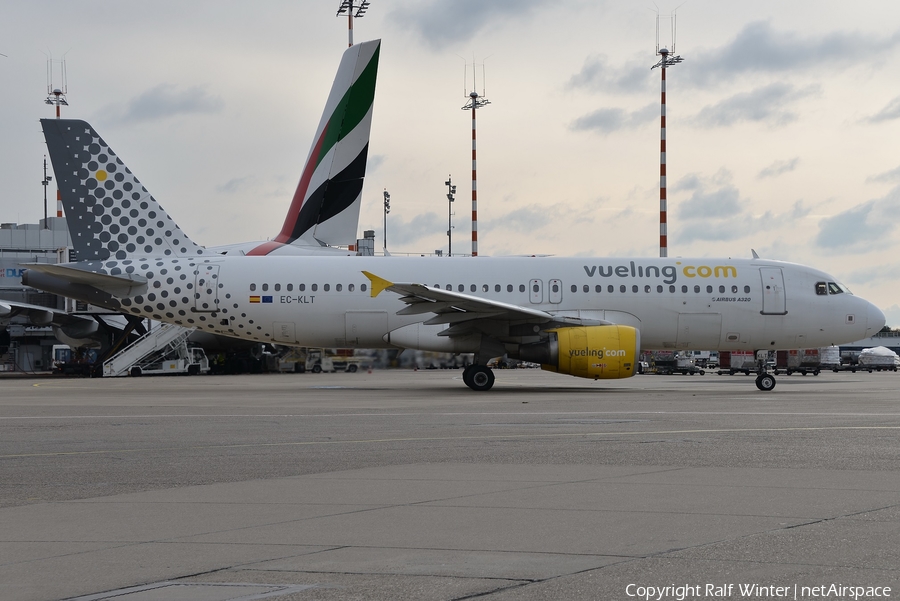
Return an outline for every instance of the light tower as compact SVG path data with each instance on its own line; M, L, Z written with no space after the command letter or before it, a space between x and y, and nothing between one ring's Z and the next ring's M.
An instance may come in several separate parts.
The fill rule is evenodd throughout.
M367 10L370 4L369 0L360 0L356 5L353 0L342 0L341 4L337 12L336 17L346 13L348 17L348 47L352 47L353 43L353 18L362 18Z
M475 91L476 84L475 79L475 64L473 61L473 89L468 95L469 101L462 107L462 110L471 110L472 132L472 257L477 256L477 187L476 164L476 110L490 104L490 101L484 97L484 82L483 87L482 96ZM483 78L484 76L484 69L482 68Z
M60 119L60 106L69 106L66 99L67 87L66 66L65 59L55 60L50 57L47 62L47 78L48 83L47 90L48 95L45 101L46 104L56 106L56 118ZM58 67L59 87L54 86L54 67Z
M675 13L665 18L670 19L671 27L670 50L665 47L660 48L660 17L657 13L657 55L661 57L657 64L651 67L651 70L657 67L661 68L661 114L660 149L660 257L667 257L667 208L666 185L666 68L677 64L683 61L682 57L675 55Z
M448 180L446 180L445 184L448 188L447 198L448 200L448 228L447 232L448 238L448 257L452 256L452 228L453 230L452 219L453 215L452 208L452 204L455 200L456 186L452 184L452 179L450 175L448 175Z
M387 216L390 211L390 194L385 188L383 193L384 205L384 224L383 243L384 247L385 255L387 255L387 236L386 232Z
M43 174L44 176L41 182L44 189L44 229L49 229L48 220L47 191L47 187L52 180L52 176L48 176L47 171L47 158L45 154L43 162Z

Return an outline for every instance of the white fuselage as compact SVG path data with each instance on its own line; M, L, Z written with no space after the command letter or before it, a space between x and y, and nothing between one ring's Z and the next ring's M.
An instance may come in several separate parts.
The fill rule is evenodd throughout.
M103 262L106 273L131 273L148 278L147 291L122 299L124 312L250 340L300 346L373 348L403 346L442 351L474 351L475 339L436 336L446 325L416 327L414 335L388 337L391 332L428 320L433 314L397 315L406 305L399 295L386 290L373 298L365 270L393 282L418 283L471 296L544 311L557 316L616 323L638 328L644 349L784 349L823 346L861 339L883 327L883 314L867 301L842 290L833 277L809 267L770 260L516 257L443 258L433 257L219 257L206 255L194 258L139 259ZM504 340L504 325L495 327L497 339ZM822 294L821 284L831 285L832 294Z

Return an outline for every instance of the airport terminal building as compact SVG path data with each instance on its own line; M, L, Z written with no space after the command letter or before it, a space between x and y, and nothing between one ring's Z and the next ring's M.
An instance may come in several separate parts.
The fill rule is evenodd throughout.
M0 223L0 301L7 300L60 310L66 310L66 299L22 285L23 265L29 263L48 263L52 264L69 261L72 245L65 217L50 217L35 224ZM49 370L52 346L57 343L52 327L37 325L22 317L0 315L0 371L18 371L29 372Z

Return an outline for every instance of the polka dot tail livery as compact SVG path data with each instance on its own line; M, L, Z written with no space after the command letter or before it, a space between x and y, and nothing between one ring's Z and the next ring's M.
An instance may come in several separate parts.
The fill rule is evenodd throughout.
M122 260L128 257L195 257L209 253L188 238L99 135L85 121L46 119L41 121L66 213L77 258L82 261L115 259Z

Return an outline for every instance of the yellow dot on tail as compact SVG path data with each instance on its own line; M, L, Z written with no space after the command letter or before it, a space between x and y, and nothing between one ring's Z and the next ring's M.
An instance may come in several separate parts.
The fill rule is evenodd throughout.
M98 181L104 181L107 179L108 175L106 171L102 170L98 170L95 176Z

